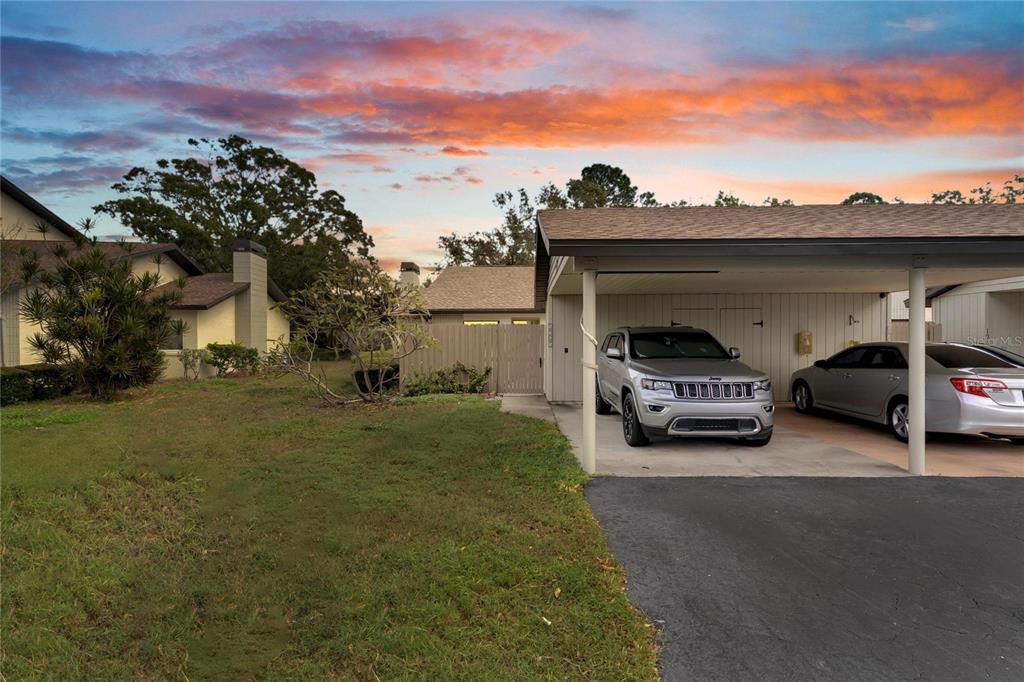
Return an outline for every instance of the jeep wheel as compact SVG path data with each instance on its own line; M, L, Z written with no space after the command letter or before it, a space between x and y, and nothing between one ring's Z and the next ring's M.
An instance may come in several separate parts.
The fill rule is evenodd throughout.
M596 395L595 404L595 412L599 415L606 415L611 413L611 405L603 399L600 389L600 380L595 378L595 391Z
M622 411L622 415L623 433L625 441L630 447L640 447L648 444L649 440L644 432L637 413L637 407L634 399L632 393L626 393L623 398Z

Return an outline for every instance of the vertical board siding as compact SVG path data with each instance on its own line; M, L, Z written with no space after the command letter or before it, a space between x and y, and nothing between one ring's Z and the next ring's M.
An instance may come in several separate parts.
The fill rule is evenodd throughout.
M1020 354L1024 354L1024 292L993 292L988 295L988 342L994 345L1002 347Z
M825 294L753 293L749 294L644 294L602 295L597 297L597 337L599 341L611 330L620 326L669 326L675 311L691 311L691 319L701 318L712 322L707 328L726 346L739 346L745 359L757 359L760 369L772 377L776 400L788 400L790 376L793 372L831 355L854 341L864 342L886 340L889 302L875 293L853 294ZM551 296L547 312L552 338L551 359L546 394L553 402L576 402L582 399L582 374L580 367L583 337L579 327L582 310L582 296ZM744 336L757 339L757 348L744 348L728 336L734 333L722 329L723 310L735 311L724 314L733 322L745 316L738 309L759 310L765 325ZM813 354L801 356L797 354L796 339L799 331L810 331L813 335ZM850 314L857 321L849 324Z
M959 295L953 294L935 298L932 302L933 320L942 325L944 339L948 341L961 342L988 337L988 329L986 292Z
M417 351L403 358L400 363L401 381L436 370L450 367L459 362L482 371L492 368L488 391L500 393L538 393L543 390L542 357L546 326L542 325L465 325L460 322L456 324L431 324L430 330L437 342L433 347Z
M3 353L2 362L3 366L11 366L18 365L20 360L20 338L19 334L20 316L20 296L18 287L12 287L2 295L2 308L0 312L2 316L2 329Z

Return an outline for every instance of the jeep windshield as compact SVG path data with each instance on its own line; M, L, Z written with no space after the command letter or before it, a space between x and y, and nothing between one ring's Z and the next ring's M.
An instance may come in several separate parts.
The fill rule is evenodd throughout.
M632 358L637 359L705 358L716 359L729 359L728 353L709 333L701 331L666 331L662 332L640 332L630 334L630 353Z

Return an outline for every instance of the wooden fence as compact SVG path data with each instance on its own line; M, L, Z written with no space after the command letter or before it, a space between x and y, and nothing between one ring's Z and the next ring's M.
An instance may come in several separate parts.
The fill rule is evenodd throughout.
M430 325L430 331L438 342L435 348L420 350L402 359L400 366L402 382L414 376L453 365L457 362L482 370L488 367L492 369L490 391L498 393L543 393L543 373L542 362L545 325L467 325L453 323Z

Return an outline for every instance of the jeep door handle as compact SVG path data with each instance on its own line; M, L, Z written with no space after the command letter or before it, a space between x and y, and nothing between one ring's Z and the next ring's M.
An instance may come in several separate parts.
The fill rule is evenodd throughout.
M842 376L844 379L848 379L853 377L852 373L846 372L847 373L843 373Z
M902 379L902 376L893 374L889 374L888 379L891 381L898 381Z

